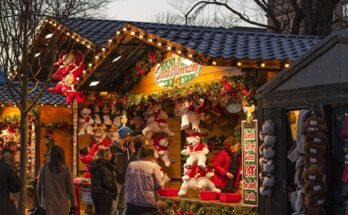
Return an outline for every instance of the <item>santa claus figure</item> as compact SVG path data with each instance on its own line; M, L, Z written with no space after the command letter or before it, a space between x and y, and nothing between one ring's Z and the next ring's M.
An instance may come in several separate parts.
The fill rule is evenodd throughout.
M236 142L234 137L228 137L224 142L224 149L216 153L212 161L213 161L214 175L211 180L212 180L214 184L224 192L233 192L237 190L239 185L241 168L241 164L240 145Z

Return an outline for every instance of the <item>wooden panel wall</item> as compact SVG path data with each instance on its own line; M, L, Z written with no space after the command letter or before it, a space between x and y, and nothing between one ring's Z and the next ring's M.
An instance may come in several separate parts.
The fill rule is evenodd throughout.
M72 114L71 110L65 107L43 106L40 112L41 123L47 124L51 123L60 122L67 122L72 123ZM65 129L56 129L53 134L54 139L55 143L63 148L65 152L65 156L66 162L72 169L73 163L73 156L72 135L72 131ZM40 148L40 159L42 164L45 160L44 156L46 149L44 138L46 129L41 129Z

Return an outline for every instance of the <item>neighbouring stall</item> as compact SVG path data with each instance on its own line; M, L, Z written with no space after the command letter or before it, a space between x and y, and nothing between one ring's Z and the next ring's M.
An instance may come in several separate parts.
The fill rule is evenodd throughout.
M90 206L92 202L88 193L89 179L88 167L98 147L107 146L118 139L118 131L127 127L133 130L135 134L147 136L148 144L154 145L158 162L167 181L165 188L160 191L160 211L164 214L250 214L255 213L259 204L259 195L270 195L272 186L275 185L273 160L275 156L274 149L276 140L272 121L261 126L255 115L256 107L254 95L258 87L269 80L282 68L286 67L312 46L320 41L318 37L274 34L259 32L247 32L224 29L186 26L101 20L67 19L56 20L47 18L41 31L42 37L53 31L62 31L77 44L76 50L69 52L62 51L57 62L59 68L54 75L60 81L48 91L64 94L69 104L73 99L73 138L74 166L77 174L76 183L82 191L82 201ZM263 166L259 168L259 148L261 144L262 148L261 158ZM102 31L105 27L110 31Z
M276 182L271 195L260 199L260 214L331 214L340 215L347 214L348 184L348 174L347 157L348 147L347 130L348 126L347 107L347 87L348 77L346 69L348 65L345 59L348 55L347 41L348 35L346 31L339 31L331 34L313 49L298 60L288 69L281 72L272 80L259 89L257 95L258 117L259 121L272 121L277 135L277 143L275 147L275 174Z
M26 187L29 197L35 198L34 186L35 184L35 178L42 163L46 161L47 157L47 153L51 145L58 144L64 148L66 152L66 160L67 164L72 165L73 163L72 144L72 122L71 107L65 104L65 98L60 95L48 93L43 94L39 100L37 106L29 113L28 128L28 133L27 154L28 157L27 170L28 181ZM3 73L1 70L0 77L0 93L1 97L0 102L0 139L1 143L0 148L0 152L5 147L7 142L12 141L19 143L20 136L19 129L20 124L19 120L20 116L20 111L17 107L7 88L3 79ZM35 94L38 92L42 86L29 84ZM19 169L19 161L20 153L18 149L15 159L18 171Z

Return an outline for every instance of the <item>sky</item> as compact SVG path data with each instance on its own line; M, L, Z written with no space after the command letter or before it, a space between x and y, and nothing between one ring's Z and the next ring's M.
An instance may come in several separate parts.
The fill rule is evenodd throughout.
M170 9L170 5L168 4L167 0L112 0L107 9L106 14L107 18L112 19L124 20L131 21L147 21L149 22L154 20L155 15L161 12L164 12Z

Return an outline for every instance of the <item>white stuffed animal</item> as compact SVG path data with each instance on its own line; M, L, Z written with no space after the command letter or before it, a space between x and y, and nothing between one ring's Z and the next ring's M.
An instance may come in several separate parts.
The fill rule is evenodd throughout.
M191 108L192 106L192 104L191 106L187 100L185 103L186 104L182 106L181 111L181 130L184 130L190 127L190 123L192 127L192 130L199 133L200 131L199 124L200 126L200 115Z
M211 191L220 193L221 191L222 190L218 189L210 179L214 174L214 173L209 170L205 168L200 168L198 165L194 164L193 166L184 168L184 176L182 177L183 181L179 192L178 195L183 196L181 195L186 195L188 190L192 188L197 188L200 190L209 190Z
M201 190L207 190L220 193L221 191L220 189L216 188L215 184L209 179L214 176L214 172L211 170L207 168L198 168L198 170L196 174L197 184L197 188Z
M151 139L152 135L155 133L160 131L160 128L157 121L155 121L155 115L153 114L147 117L147 123L146 127L142 130L143 135L144 135L150 139Z
M168 117L167 113L165 111L161 110L160 110L158 114L158 118L155 120L157 121L160 128L160 131L164 132L169 136L173 136L176 134L174 133L169 129L167 121Z
M166 133L157 133L151 137L154 145L155 151L155 157L156 159L159 158L163 161L166 167L169 167L171 164L172 163L169 157L169 151L168 149L169 141L167 137Z
M78 136L79 135L85 135L86 133L92 135L94 134L92 125L94 124L94 120L92 119L91 114L92 113L91 109L87 108L83 108L81 111L81 118L80 116L79 121L80 127Z
M108 126L111 126L112 122L111 118L110 117L110 108L106 105L104 105L102 109L103 117L103 123Z
M197 162L197 165L201 167L206 167L206 156L209 152L209 150L207 146L200 139L199 135L196 133L191 133L186 139L188 143L188 146L183 150L181 152L182 155L189 156L186 161L185 166L189 167L193 165L193 163Z

